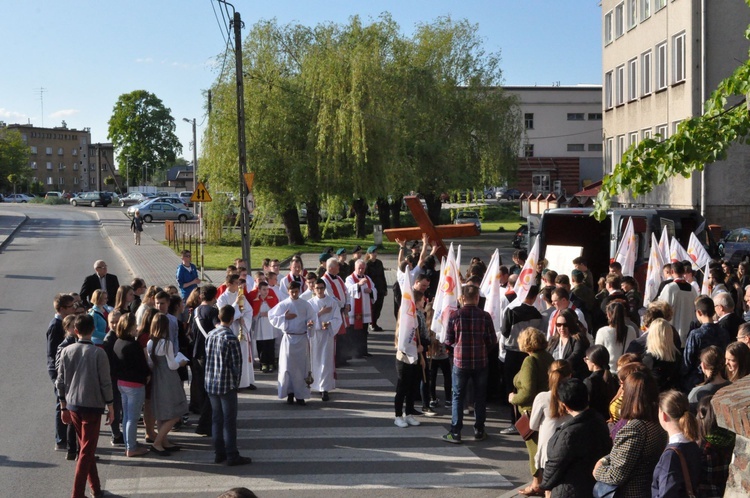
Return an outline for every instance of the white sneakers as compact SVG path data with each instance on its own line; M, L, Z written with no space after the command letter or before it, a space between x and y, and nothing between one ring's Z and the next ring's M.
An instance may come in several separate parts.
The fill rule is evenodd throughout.
M394 425L400 428L405 428L409 426L417 426L421 425L419 421L415 419L412 415L405 415L401 417L395 417L394 421Z

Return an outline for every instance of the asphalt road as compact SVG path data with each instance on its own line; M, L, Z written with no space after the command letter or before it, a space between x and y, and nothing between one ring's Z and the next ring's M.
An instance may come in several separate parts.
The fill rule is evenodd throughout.
M121 448L110 447L108 430L103 427L99 450L99 472L105 488L117 496L163 496L212 497L233 486L247 486L263 497L319 496L336 497L426 496L435 497L483 497L512 496L512 490L529 480L525 446L518 436L498 436L498 430L508 424L505 409L494 402L489 405L487 429L491 439L477 443L470 439L471 419L465 421L465 445L449 445L440 440L451 422L444 408L440 417L422 419L422 427L399 429L394 426L392 402L395 386L392 300L387 298L383 324L387 331L370 335L372 357L339 371L338 389L332 393L332 401L325 404L315 398L306 407L288 406L277 398L275 376L256 374L258 392L240 394L239 441L240 450L254 459L252 466L231 469L213 464L210 441L185 430L173 436L186 449L168 458L125 459ZM0 319L3 326L0 336L0 397L3 401L0 413L0 480L3 484L2 496L69 496L74 464L65 460L65 453L53 451L53 396L51 382L46 373L44 332L54 313L51 300L57 292L77 291L96 259L106 259L111 273L127 276L129 271L115 253L99 221L86 209L63 206L15 206L29 216L29 220L0 255ZM465 260L476 254L488 262L495 247L501 247L505 262L511 251L508 234L485 234L479 238L461 240Z

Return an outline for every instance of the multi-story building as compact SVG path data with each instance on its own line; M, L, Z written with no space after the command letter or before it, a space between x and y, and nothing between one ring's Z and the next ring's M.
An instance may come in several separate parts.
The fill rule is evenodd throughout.
M522 191L529 191L535 194L547 194L551 193L572 195L588 185L601 179L602 175L602 97L600 85L578 85L574 86L505 86L505 91L518 97L525 131L522 146L519 152L517 188Z
M108 184L107 177L117 178L113 158L113 148L111 143L92 144L90 129L85 127L83 130L69 129L63 121L62 126L51 128L37 127L32 125L14 124L7 125L8 129L17 129L30 149L30 167L32 174L31 183L41 183L45 191L65 191L70 192L100 190L113 190L116 185Z
M750 10L743 0L603 0L601 4L603 19L603 85L604 173L610 174L629 146L647 138L667 138L675 132L680 121L702 114L704 103L721 80L730 75L734 68L747 59L749 43L744 34L750 20ZM703 175L697 172L689 178L672 178L649 194L638 197L623 195L614 200L613 205L660 206L702 209L709 222L731 227L747 224L750 219L750 205L745 198L750 185L750 176L745 173L750 154L750 149L744 146L734 146L727 159L707 166Z

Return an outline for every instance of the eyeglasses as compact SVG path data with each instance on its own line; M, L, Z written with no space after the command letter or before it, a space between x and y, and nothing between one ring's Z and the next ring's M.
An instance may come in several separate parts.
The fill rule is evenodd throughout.
M105 265L101 266L98 266L94 268L96 269L104 269L108 267Z
M557 328L558 327L566 327L569 325L565 322L561 323L559 322L555 324Z

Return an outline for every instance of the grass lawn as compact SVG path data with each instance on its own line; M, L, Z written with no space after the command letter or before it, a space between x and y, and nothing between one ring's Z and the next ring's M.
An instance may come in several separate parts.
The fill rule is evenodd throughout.
M482 221L482 232L494 232L499 231L514 232L524 223L519 221Z

